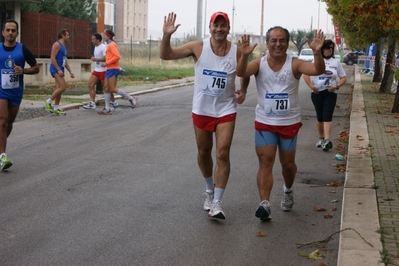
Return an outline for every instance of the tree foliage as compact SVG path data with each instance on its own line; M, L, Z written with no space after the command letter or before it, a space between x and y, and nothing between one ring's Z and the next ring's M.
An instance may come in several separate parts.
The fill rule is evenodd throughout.
M339 25L340 30L344 35L347 43L351 47L365 46L373 42L380 46L384 39L388 40L387 49L386 64L381 66L384 70L384 74L379 91L385 93L392 86L393 74L393 66L395 63L395 45L396 41L399 37L399 1L395 0L325 0L328 12L333 18L334 23ZM399 112L399 97L395 97L395 103L392 112ZM378 51L382 51L384 47L379 47ZM382 58L379 53L376 58ZM381 62L376 60L376 64L381 64ZM377 80L374 76L373 81ZM376 72L375 75L381 74Z
M96 3L92 0L46 0L41 3L24 3L21 5L21 9L40 13L52 14L55 15L82 20L93 22L97 18L96 7Z

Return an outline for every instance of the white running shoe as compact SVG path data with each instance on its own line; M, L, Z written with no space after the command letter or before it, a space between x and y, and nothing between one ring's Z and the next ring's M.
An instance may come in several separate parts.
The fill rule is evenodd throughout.
M205 195L205 199L204 203L203 208L205 211L209 211L211 209L214 197L214 192L212 191L207 190L204 194Z
M96 109L96 104L94 102L90 102L82 107L85 109L92 109L92 110Z
M271 211L270 204L267 200L263 200L263 201L259 203L259 206L255 213L255 216L259 218L262 221L270 221L271 219Z
M138 105L137 104L138 97L134 96L132 98L128 100L130 103L132 108L134 108Z
M294 203L293 196L293 191L289 192L288 193L283 191L283 197L281 203L281 209L284 211L290 211L293 207Z
M119 103L116 101L112 102L110 102L111 108L112 106L114 110L115 109L119 107Z
M209 212L208 215L209 218L220 219L224 220L225 219L225 215L222 209L222 205L221 207L222 202L221 201L217 201L213 203Z
M324 138L319 138L319 140L316 144L317 149L318 148L321 148L323 144L324 140Z

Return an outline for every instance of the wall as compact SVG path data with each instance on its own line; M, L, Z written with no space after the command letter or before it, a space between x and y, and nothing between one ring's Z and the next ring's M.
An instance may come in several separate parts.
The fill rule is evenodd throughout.
M75 75L75 77L73 80L66 69L66 82L75 82L79 81L83 82L88 81L92 71L94 68L94 63L89 59L68 59L68 63L71 67L72 71ZM24 75L24 80L25 86L34 86L43 87L50 84L55 84L55 80L51 75L49 71L50 59L40 59L40 57L37 61L39 65L40 69L39 73L35 75ZM25 68L30 67L26 63Z

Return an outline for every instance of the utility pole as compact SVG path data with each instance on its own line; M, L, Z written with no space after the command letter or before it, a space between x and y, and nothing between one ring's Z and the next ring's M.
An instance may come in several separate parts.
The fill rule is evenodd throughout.
M104 0L98 0L98 9L97 26L97 32L101 33L104 32L104 11L105 7L104 4Z
M234 25L235 9L235 1L233 0L232 15L232 37L233 41L235 40Z
M261 57L263 54L262 48L264 44L263 37L263 33L264 29L263 28L264 24L263 26L264 16L264 0L262 0L261 9L261 20L260 37L260 46L259 44L260 52Z

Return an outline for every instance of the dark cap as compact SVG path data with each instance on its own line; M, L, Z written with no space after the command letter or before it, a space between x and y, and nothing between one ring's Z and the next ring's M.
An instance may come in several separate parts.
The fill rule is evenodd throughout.
M216 22L215 21L218 16L222 16L227 23L229 23L229 18L227 14L223 12L220 11L216 12L212 15L210 19L210 23Z

